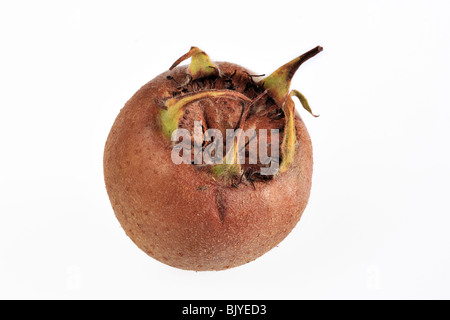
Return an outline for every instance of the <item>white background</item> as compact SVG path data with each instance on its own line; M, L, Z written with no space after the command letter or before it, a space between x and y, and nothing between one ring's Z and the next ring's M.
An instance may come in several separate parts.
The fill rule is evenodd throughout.
M0 7L0 298L81 299L416 299L450 298L450 159L449 144L450 6L448 1L331 1L324 1L2 1ZM102 167L103 147L112 123L125 102L145 83L165 70L192 45L200 46L213 59L238 63L258 73L269 73L296 56L318 45L325 47L323 52L302 66L291 85L305 94L313 110L322 116L316 119L300 109L313 141L315 162L311 199L301 222L279 246L252 263L227 271L198 273L170 268L145 255L125 235L113 213L104 186Z

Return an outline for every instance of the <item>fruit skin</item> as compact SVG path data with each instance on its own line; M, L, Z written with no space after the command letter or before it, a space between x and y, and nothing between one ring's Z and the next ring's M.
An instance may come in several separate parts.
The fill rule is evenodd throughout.
M162 97L168 97L177 84L166 79L168 75L182 80L188 71L185 65L160 75L142 87L126 104L115 121L107 140L104 155L104 174L107 191L116 216L126 233L137 246L153 258L176 268L199 271L228 269L247 263L259 257L280 243L291 231L299 221L306 206L310 195L313 165L311 138L297 111L295 116L296 136L297 140L294 161L285 173L279 173L273 180L257 184L256 191L250 186L234 188L213 179L211 174L197 169L192 165L174 165L170 158L172 145L162 133L159 117ZM215 62L223 73L231 74L234 70L251 72L237 65L224 62Z

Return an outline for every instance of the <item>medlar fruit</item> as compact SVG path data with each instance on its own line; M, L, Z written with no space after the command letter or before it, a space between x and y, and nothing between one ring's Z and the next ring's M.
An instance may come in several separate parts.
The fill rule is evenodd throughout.
M322 47L317 47L289 62L267 77L255 74L236 64L225 62L212 62L206 53L193 46L189 52L178 59L169 70L146 84L127 102L115 121L107 140L104 153L104 173L106 188L116 216L126 233L137 246L153 258L174 267L191 270L220 270L235 267L256 259L281 242L297 224L306 206L310 194L313 164L311 139L295 107L293 97L297 97L305 109L312 114L307 101L299 91L289 89L292 77L301 64L321 51ZM189 57L191 61L190 66L177 66Z

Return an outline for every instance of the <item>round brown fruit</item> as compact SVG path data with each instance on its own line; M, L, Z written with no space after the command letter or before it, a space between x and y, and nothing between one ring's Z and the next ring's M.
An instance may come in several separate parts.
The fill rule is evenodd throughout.
M225 62L211 62L208 56L198 48L192 47L190 51L175 62L171 68L142 87L126 104L115 121L107 140L104 155L104 174L107 191L116 216L126 233L137 246L152 257L170 266L195 271L228 269L247 263L259 257L281 242L298 223L307 204L310 193L313 164L311 140L307 130L294 105L293 96L299 97L303 107L312 114L304 95L295 90L289 91L292 76L302 63L321 51L322 47L317 47L286 64L267 77L257 75L238 65ZM255 129L260 140L259 129L278 129L280 135L266 138L268 143L280 143L279 154L269 154L279 169L271 175L263 175L260 170L270 165L258 159L257 163L239 163L234 153L221 164L200 162L194 163L196 153L189 156L193 163L176 165L171 159L172 149L179 142L170 140L177 128L187 129L193 136L191 143L195 143L195 133L202 141L208 129L216 129L226 135L226 129ZM202 123L200 134L193 129L194 121ZM176 66L189 57L191 61L190 66ZM248 161L250 137L247 137L245 155ZM203 151L209 145L207 141L197 147Z

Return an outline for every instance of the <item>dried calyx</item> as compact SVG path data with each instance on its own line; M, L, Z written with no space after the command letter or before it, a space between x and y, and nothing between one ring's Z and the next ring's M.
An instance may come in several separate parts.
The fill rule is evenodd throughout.
M228 74L221 71L218 66L213 63L205 52L196 47L192 47L189 52L183 55L171 66L170 71L185 60L191 58L191 62L183 79L176 79L171 76L167 77L168 81L174 81L176 85L171 97L164 100L164 108L161 112L161 124L164 135L169 138L177 128L184 128L193 132L194 121L201 121L204 135L207 129L212 128L220 130L225 138L225 129L250 129L279 129L278 141L281 145L281 153L278 157L279 164L279 172L285 172L293 162L296 148L295 105L292 97L297 97L300 101L303 108L316 117L312 112L307 100L299 91L295 90L290 91L290 84L293 76L301 64L322 51L322 47L318 46L284 65L268 76L258 81L253 80L261 75L251 75L244 71L238 70ZM207 167L214 175L227 178L246 177L252 184L257 179L268 179L258 174L260 168L268 165L260 162L256 165L240 164L237 158L237 148L233 148L223 159L223 164L215 164ZM248 147L251 137L246 139L246 149ZM206 148L209 143L203 143L202 148ZM266 137L270 145L271 137ZM233 186L238 187L238 183L234 182Z

